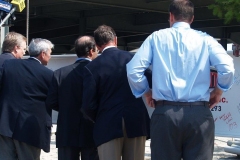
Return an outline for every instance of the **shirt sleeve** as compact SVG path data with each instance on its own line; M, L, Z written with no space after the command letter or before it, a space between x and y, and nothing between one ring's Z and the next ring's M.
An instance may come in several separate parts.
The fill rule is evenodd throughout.
M208 37L208 42L209 48L208 46L210 57L210 62L211 66L215 67L217 71L218 75L217 81L217 85L221 90L226 91L231 88L232 85L234 81L234 71L235 73L234 65L232 57L229 56L225 50L214 38L210 37Z
M127 75L129 84L132 91L133 95L137 98L141 97L143 94L149 90L149 84L147 78L144 74L146 69L151 65L152 59L152 55L151 38L151 34L143 43L136 53L132 59L127 65Z

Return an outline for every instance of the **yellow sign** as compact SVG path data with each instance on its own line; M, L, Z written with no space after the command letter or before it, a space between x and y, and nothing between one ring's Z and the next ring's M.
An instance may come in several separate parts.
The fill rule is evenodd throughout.
M16 11L18 12L22 12L22 11L25 7L25 2L24 1L26 0L12 0L11 3L12 4L16 7Z

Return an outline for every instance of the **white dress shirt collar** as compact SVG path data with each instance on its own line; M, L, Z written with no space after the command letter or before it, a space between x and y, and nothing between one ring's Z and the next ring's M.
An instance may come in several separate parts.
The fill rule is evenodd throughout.
M175 22L172 27L177 28L179 27L190 28L190 24L186 22Z
M115 46L109 46L105 47L102 51L103 53L106 49L110 48L117 47Z
M31 59L35 59L36 60L41 64L42 64L40 60L35 57L30 57Z
M83 60L87 60L92 61L92 60L88 58L84 58L80 57L76 59L76 61Z

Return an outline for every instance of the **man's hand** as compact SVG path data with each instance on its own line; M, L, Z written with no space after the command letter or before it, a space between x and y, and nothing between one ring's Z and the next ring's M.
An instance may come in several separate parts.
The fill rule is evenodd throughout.
M150 88L149 91L144 94L146 101L147 105L151 107L155 108L154 98L153 100L152 97L152 91Z
M210 109L217 105L219 102L221 98L223 91L217 87L210 93L209 107Z

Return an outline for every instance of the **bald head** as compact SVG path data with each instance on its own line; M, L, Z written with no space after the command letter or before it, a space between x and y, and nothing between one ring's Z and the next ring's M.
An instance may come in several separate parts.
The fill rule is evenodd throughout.
M91 36L82 36L78 38L75 42L75 51L78 57L86 57L88 56L90 51L92 50L94 51L96 50L96 46L94 38Z

